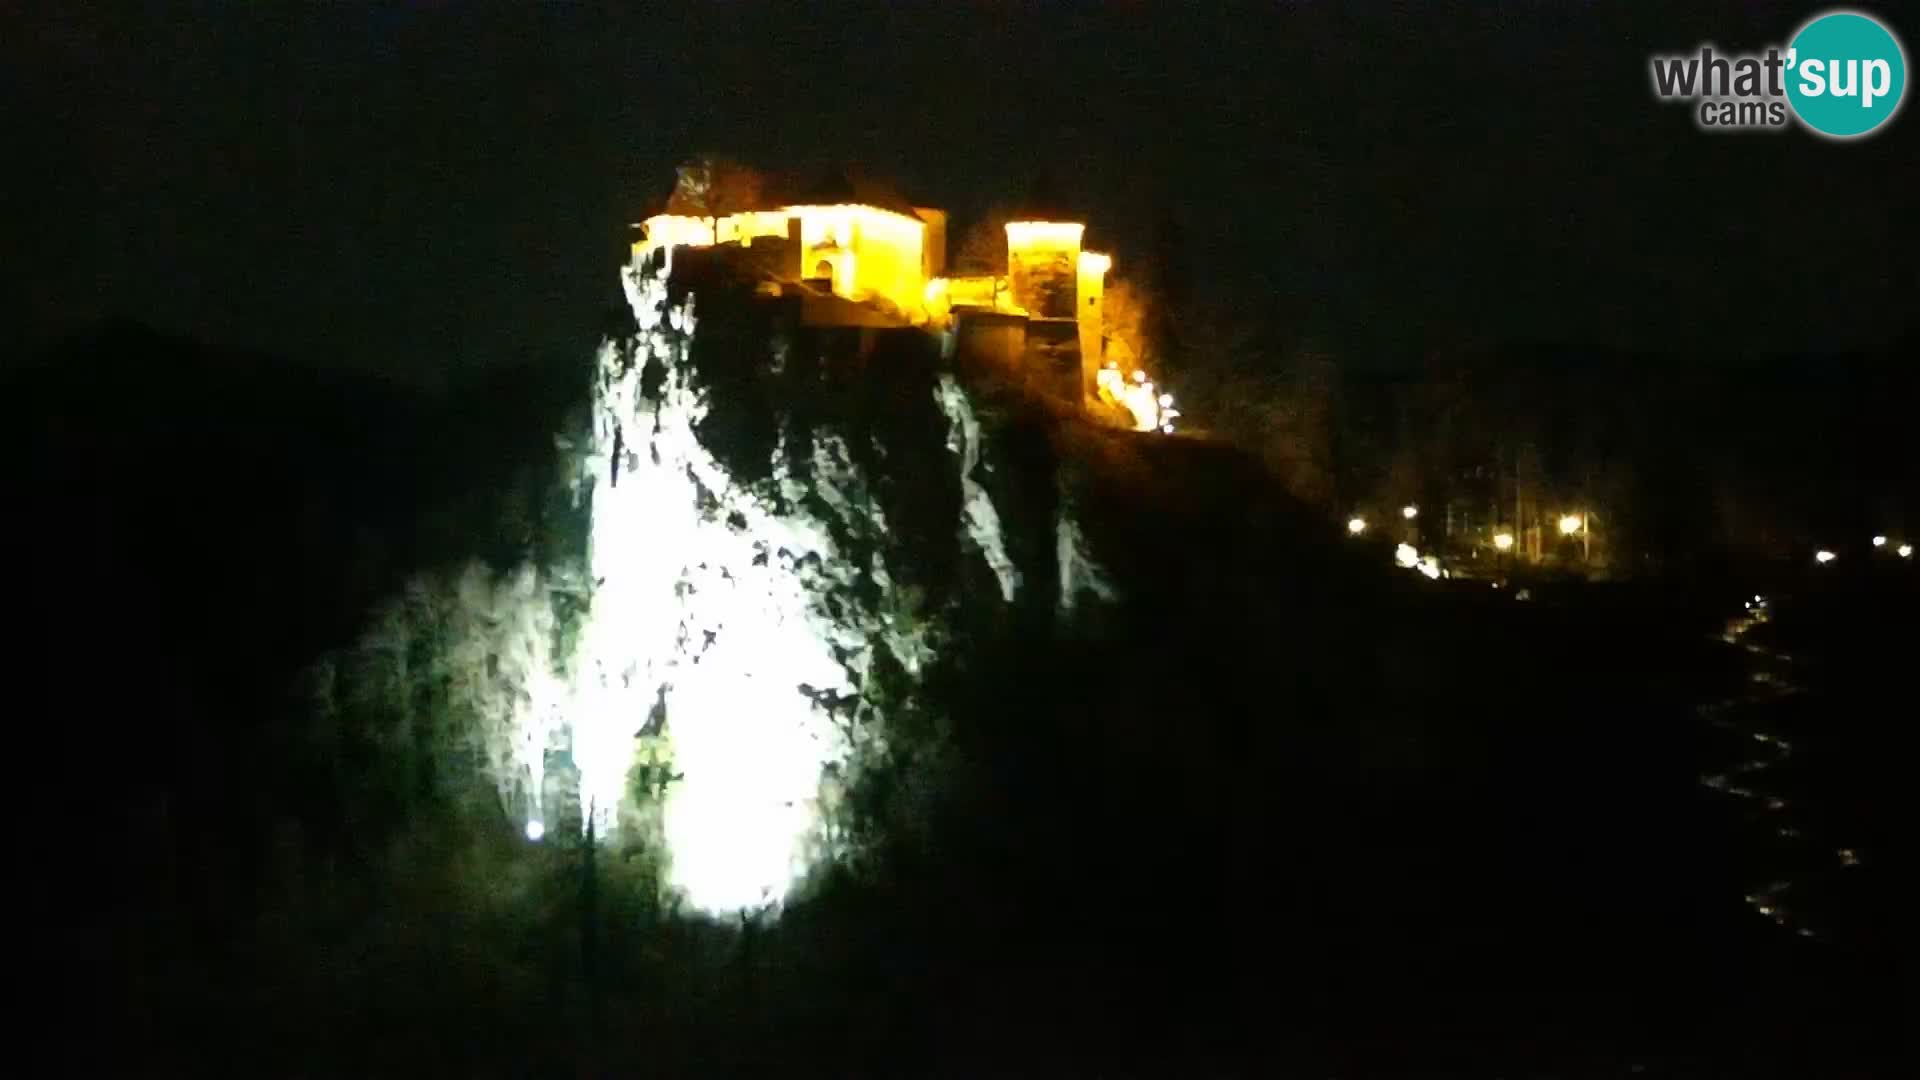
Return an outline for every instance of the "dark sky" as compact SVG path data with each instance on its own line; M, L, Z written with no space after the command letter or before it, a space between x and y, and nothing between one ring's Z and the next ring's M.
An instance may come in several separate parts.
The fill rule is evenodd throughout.
M1839 145L1799 132L1711 136L1650 96L1646 55L1713 41L1732 50L1780 42L1818 7L1745 3L1624 5L1568 3L1345 5L1112 4L1068 15L1063 5L814 3L678 5L239 4L27 5L1 0L6 106L18 121L4 202L29 344L40 345L106 315L127 315L209 340L431 380L505 362L579 358L617 298L615 267L639 205L670 185L675 160L708 146L777 167L855 160L898 177L917 198L965 213L1045 169L1074 188L1129 268L1157 208L1171 205L1188 243L1199 289L1326 340L1356 363L1390 365L1457 344L1529 337L1658 350L1828 349L1888 340L1912 323L1919 116L1910 107L1877 137Z

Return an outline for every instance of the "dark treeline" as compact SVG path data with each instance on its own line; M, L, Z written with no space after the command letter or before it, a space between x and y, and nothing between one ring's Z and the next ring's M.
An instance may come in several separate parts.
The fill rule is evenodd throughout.
M1552 505L1599 508L1629 559L1684 566L1714 552L1747 559L1799 555L1815 544L1855 545L1873 532L1899 532L1909 525L1920 457L1911 450L1907 418L1920 382L1920 347L1911 341L1877 353L1729 360L1683 355L1647 356L1545 346L1476 351L1435 361L1422 378L1395 387L1391 397L1403 416L1404 441L1387 473L1395 482L1408 473L1435 506L1452 497L1491 503L1510 500L1515 473Z
M508 370L481 384L434 396L376 379L294 366L272 355L217 348L114 323L3 374L7 523L4 548L26 653L15 652L16 691L28 705L16 715L35 777L30 803L49 825L27 836L42 887L33 894L42 918L73 933L39 941L79 988L95 994L128 971L101 971L115 938L141 914L185 920L154 933L220 941L256 906L272 836L287 821L303 821L316 855L351 858L378 842L377 829L361 839L324 789L304 782L296 676L319 656L360 636L372 612L419 572L476 559L504 566L582 542L560 486L554 435L586 398L578 371Z
M1325 341L1274 331L1255 317L1189 304L1143 350L1179 396L1189 426L1218 433L1261 454L1292 491L1338 516L1363 510L1377 521L1409 502L1427 508L1428 542L1438 544L1450 520L1453 549L1485 544L1495 524L1512 529L1518 500L1527 523L1590 506L1613 573L1682 571L1712 560L1745 563L1803 557L1816 546L1856 546L1875 533L1910 534L1919 523L1920 459L1910 436L1912 411L1920 398L1920 342L1912 334L1879 350L1824 356L1720 357L1619 352L1574 345L1486 345L1436 351L1413 370L1388 372L1351 362Z

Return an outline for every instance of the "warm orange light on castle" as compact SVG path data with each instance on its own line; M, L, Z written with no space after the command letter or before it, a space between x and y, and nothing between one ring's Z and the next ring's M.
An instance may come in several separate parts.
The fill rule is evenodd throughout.
M1056 248L1079 249L1085 226L1079 223L1053 222L1009 222L1006 227L1010 252L1015 249Z
M892 210L862 203L798 203L710 216L664 212L642 221L643 237L631 246L636 262L676 246L753 245L760 239L775 239L788 246L773 264L760 261L776 278L803 283L879 310L880 326L898 321L958 335L966 319L986 313L1024 318L1053 351L1065 348L1063 324L1076 323L1082 403L1099 399L1123 411L1137 430L1171 432L1177 411L1171 397L1138 370L1130 380L1107 356L1105 279L1115 264L1110 254L1082 249L1084 222L1021 219L1005 224L1007 267L1005 273L939 277L946 260L946 214L936 209L912 206L910 214L891 201ZM1019 327L1018 354L1028 329ZM1139 358L1129 356L1128 372Z
M924 251L926 226L922 220L867 205L844 204L836 205L799 205L729 214L713 219L683 215L660 214L643 221L644 239L633 243L633 255L643 257L664 248L736 243L750 247L755 239L763 237L789 238L792 221L799 224L800 251L796 255L799 276L828 278L835 293L853 300L884 299L904 313L918 313L923 306L925 291Z
M676 215L660 214L647 219L642 223L644 238L633 243L633 254L638 258L664 248L679 246L705 247L714 244L714 229L707 219Z

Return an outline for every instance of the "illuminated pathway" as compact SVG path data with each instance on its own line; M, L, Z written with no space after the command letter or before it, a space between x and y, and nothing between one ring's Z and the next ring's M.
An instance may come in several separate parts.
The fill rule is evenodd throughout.
M1729 621L1719 639L1742 650L1748 658L1747 690L1738 696L1700 706L1699 713L1716 729L1737 737L1745 750L1724 770L1702 776L1701 784L1741 804L1744 828L1762 830L1763 846L1779 855L1779 864L1791 868L1766 875L1744 898L1757 914L1804 938L1827 939L1834 933L1831 923L1821 920L1808 893L1816 878L1862 865L1858 849L1824 843L1791 798L1780 776L1796 751L1792 741L1763 726L1773 712L1768 706L1807 692L1793 680L1794 657L1747 639L1751 631L1771 619L1767 600L1757 595L1745 603L1745 612Z

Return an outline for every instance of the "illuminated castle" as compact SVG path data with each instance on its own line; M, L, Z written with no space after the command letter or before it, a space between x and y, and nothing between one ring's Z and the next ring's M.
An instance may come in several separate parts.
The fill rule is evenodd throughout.
M759 173L707 158L680 168L676 190L663 209L641 221L642 237L632 245L636 260L678 246L736 245L747 250L770 279L806 294L810 321L823 325L914 326L942 335L946 353L1014 369L1059 398L1082 403L1102 400L1126 410L1139 430L1171 430L1171 399L1157 394L1143 373L1123 373L1106 361L1101 310L1110 256L1082 249L1085 224L1054 208L1033 206L1006 225L1006 275L946 275L947 213L912 204L887 185L866 176L844 173L807 187L775 190Z

